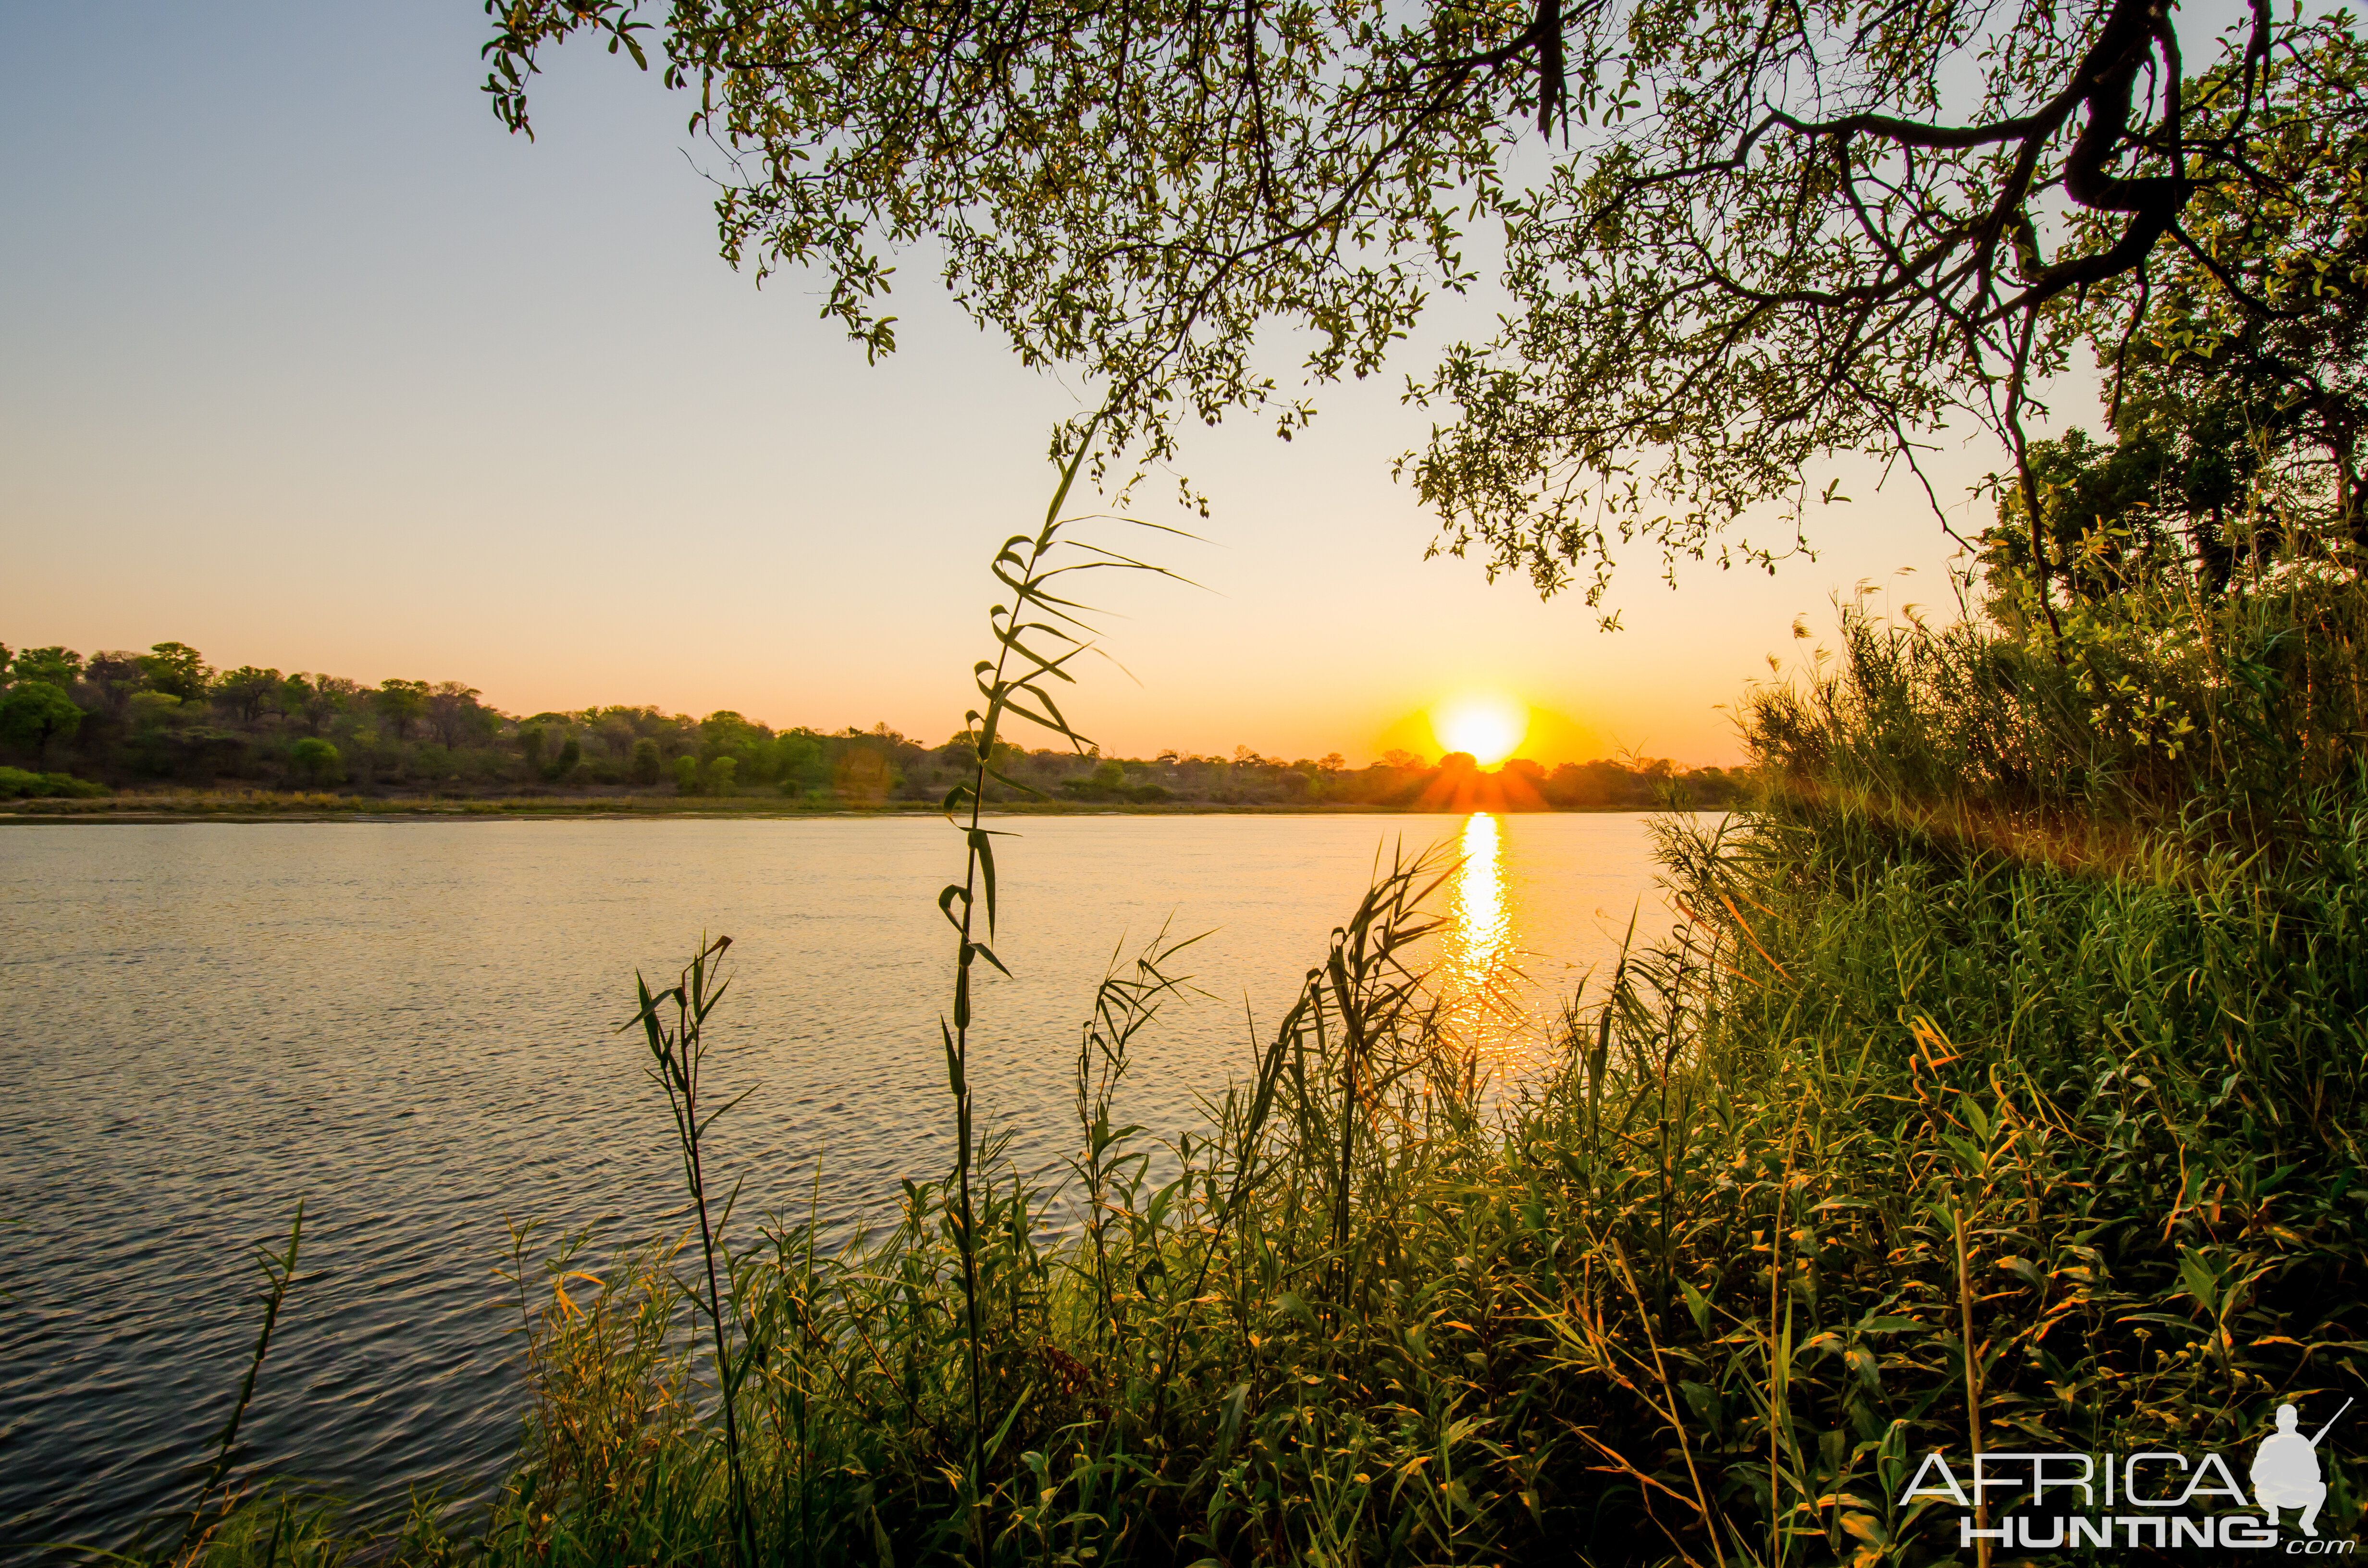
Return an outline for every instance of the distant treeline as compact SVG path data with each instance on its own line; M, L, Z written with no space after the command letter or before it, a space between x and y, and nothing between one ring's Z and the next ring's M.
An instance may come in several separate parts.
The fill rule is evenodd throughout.
M0 795L68 794L91 786L345 790L368 794L520 795L643 791L709 797L766 795L850 805L938 801L975 762L965 735L930 745L889 728L777 731L726 710L700 718L629 705L514 716L482 703L479 691L456 681L385 679L373 686L338 676L245 666L218 672L188 644L166 641L145 652L0 651ZM1544 767L1520 759L1484 771L1464 753L1433 760L1398 750L1360 769L1336 755L1286 761L1238 746L1230 757L1167 751L1144 760L1001 745L988 798L1007 804L1034 798L1116 805L1288 805L1330 803L1396 809L1647 809L1676 801L1711 809L1733 803L1746 781L1742 773L1644 759Z

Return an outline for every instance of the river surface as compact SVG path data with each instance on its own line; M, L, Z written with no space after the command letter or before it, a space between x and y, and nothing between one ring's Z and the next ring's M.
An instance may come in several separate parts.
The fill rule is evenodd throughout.
M258 1322L253 1255L306 1202L302 1266L241 1438L241 1475L301 1477L376 1510L429 1485L464 1495L499 1473L516 1446L523 1401L510 1315L493 1308L510 1218L602 1226L619 1243L680 1225L667 1113L627 1035L634 970L668 982L704 933L731 935L734 987L716 1017L715 1088L754 1090L722 1125L721 1164L759 1206L806 1206L819 1163L822 1217L843 1224L892 1209L899 1176L939 1174L947 1157L944 1058L937 1032L953 942L934 898L960 868L961 837L937 819L7 825L0 842L0 1556L41 1540L117 1545L139 1521L185 1501L229 1411ZM1139 1053L1121 1109L1167 1137L1197 1125L1196 1099L1247 1070L1253 1021L1277 1019L1383 859L1441 844L1463 858L1432 903L1446 921L1430 951L1451 995L1518 964L1517 1011L1543 1020L1613 955L1635 909L1644 933L1666 928L1641 816L1072 816L1001 822L998 953L1015 974L980 987L973 1076L985 1112L1033 1164L1065 1153L1077 1028L1108 962L1159 931L1212 933L1178 964L1208 995L1171 1005ZM1508 1072L1542 1051L1541 1032L1508 1024L1490 1048Z

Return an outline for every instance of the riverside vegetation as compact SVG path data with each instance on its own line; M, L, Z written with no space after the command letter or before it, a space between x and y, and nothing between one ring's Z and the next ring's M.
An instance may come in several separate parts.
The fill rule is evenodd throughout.
M2257 557L2237 593L2134 571L2073 597L2057 632L2032 612L2036 585L1994 565L1984 604L1945 629L1844 608L1838 649L1743 706L1757 795L1723 822L1672 813L1657 828L1680 925L1571 1004L1543 1072L1492 1085L1423 987L1417 958L1437 859L1399 860L1318 948L1292 1009L1260 1028L1255 1067L1189 1129L1147 1130L1126 1114L1133 1048L1189 977L1190 942L1161 936L1080 1000L1074 1150L1058 1172L1029 1172L970 1122L962 1030L996 918L992 837L963 819L967 874L940 898L960 945L946 1040L955 1156L944 1176L908 1181L897 1216L834 1249L759 1171L712 1170L702 1139L734 1091L704 1044L729 940L703 944L674 985L641 991L634 1024L672 1111L693 1219L684 1236L550 1238L518 1224L507 1274L529 1398L519 1461L485 1508L415 1514L373 1536L292 1490L211 1494L183 1555L210 1562L823 1563L1923 1563L1958 1557L1956 1511L1899 1499L1929 1450L2250 1449L2282 1401L2325 1412L2361 1392L2368 1334L2368 1174L2361 1145L2368 971L2368 588L2348 571ZM1028 713L1063 733L1055 528L997 562L1019 611L996 618L1004 664L983 666L972 780L948 805L973 812L1002 723ZM2356 1444L2326 1447L2328 1537L2361 1525Z
M889 727L777 730L725 710L700 718L621 704L522 716L499 711L464 683L388 678L374 687L342 677L250 666L217 672L189 645L167 641L144 653L0 648L0 800L42 800L44 811L107 812L127 806L249 814L353 811L461 800L528 812L559 802L593 809L932 806L974 757L965 734L932 746ZM1149 758L1115 758L1071 746L1029 748L1000 742L985 799L998 805L1067 803L1110 807L1336 807L1425 810L1650 809L1676 791L1708 808L1737 798L1744 781L1720 767L1682 768L1663 758L1601 759L1549 767L1521 758L1485 772L1461 753L1435 760L1397 749L1358 769L1338 755L1286 760L1238 745L1230 756L1167 751ZM61 806L108 795L110 789L135 792L122 801Z

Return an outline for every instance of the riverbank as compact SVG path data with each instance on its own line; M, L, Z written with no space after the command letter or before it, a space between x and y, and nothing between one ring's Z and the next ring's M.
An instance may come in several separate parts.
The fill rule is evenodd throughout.
M718 819L914 817L939 814L935 801L897 801L870 806L756 796L691 797L611 792L487 798L430 795L374 796L262 791L212 791L191 793L120 793L94 798L36 799L0 802L0 822L124 823L256 821L283 822L427 819L443 820L625 817ZM1381 805L1364 802L1228 803L1189 801L1134 803L1054 801L997 802L988 813L1000 816L1389 815L1436 814L1446 808L1437 805ZM1508 807L1497 803L1493 810L1519 810L1540 814L1635 814L1636 806Z

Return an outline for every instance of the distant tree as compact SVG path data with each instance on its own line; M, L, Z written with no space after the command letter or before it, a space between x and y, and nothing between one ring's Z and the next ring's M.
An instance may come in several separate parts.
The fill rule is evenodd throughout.
M1317 769L1327 774L1335 774L1343 771L1346 767L1345 758L1341 754L1336 751L1325 755L1316 764Z
M341 758L337 748L328 741L316 737L307 737L295 743L290 752L290 763L299 778L316 786L336 781L342 776Z
M651 710L613 706L603 709L586 710L583 721L598 736L609 755L621 761L630 759L643 733L643 725L655 716Z
M773 772L785 793L815 788L828 781L829 771L822 738L808 730L792 730L779 736L774 744ZM965 755L975 756L965 748Z
M698 760L691 756L686 755L675 758L674 770L677 789L682 795L695 795L702 792Z
M542 771L545 780L552 782L564 781L573 775L581 763L582 748L577 737L570 733L565 739L552 763Z
M309 733L315 734L343 709L359 698L362 689L358 681L319 673L309 676L300 673L288 678L279 699L284 710L302 718Z
M1123 799L1127 793L1124 767L1119 760L1107 758L1099 761L1089 773L1064 779L1060 786L1062 793L1072 799L1083 801L1107 801Z
M711 765L721 760L733 760L735 774L743 764L747 765L752 775L765 769L760 749L770 733L733 710L717 710L700 722L700 756L703 764Z
M482 730L484 712L477 701L480 692L459 682L448 680L436 684L425 696L427 717L444 746L456 747Z
M0 699L0 736L16 744L33 747L38 767L46 762L46 748L53 739L73 737L85 715L60 687L43 679L20 679Z
M542 723L529 721L518 726L518 734L521 754L529 768L539 770L541 766L548 741L548 732Z
M144 687L146 676L138 654L125 650L102 651L92 655L83 673L84 684L107 710L120 718L125 711L131 695Z
M217 702L231 710L242 723L256 723L267 708L274 707L286 683L278 670L244 665L221 676L213 684L213 695Z
M155 690L142 690L132 694L128 704L131 722L136 731L153 731L177 726L188 717L189 708L182 699L168 693Z
M719 756L706 765L707 780L710 792L718 795L727 795L735 792L737 760L730 756Z
M1401 770L1422 770L1428 766L1421 755L1403 749L1392 749L1383 753L1376 766Z
M648 787L656 785L661 780L663 765L660 748L655 738L642 737L634 741L632 750L631 780L636 786Z
M180 642L165 642L152 645L150 653L136 658L149 688L185 702L196 702L206 696L212 674L199 651Z
M0 655L0 665L6 665L12 679L40 681L64 690L69 690L84 670L81 655L63 647L52 646L18 653L11 662Z
M372 699L377 710L392 727L398 742L407 738L409 728L425 712L430 687L426 681L388 678L381 681Z

